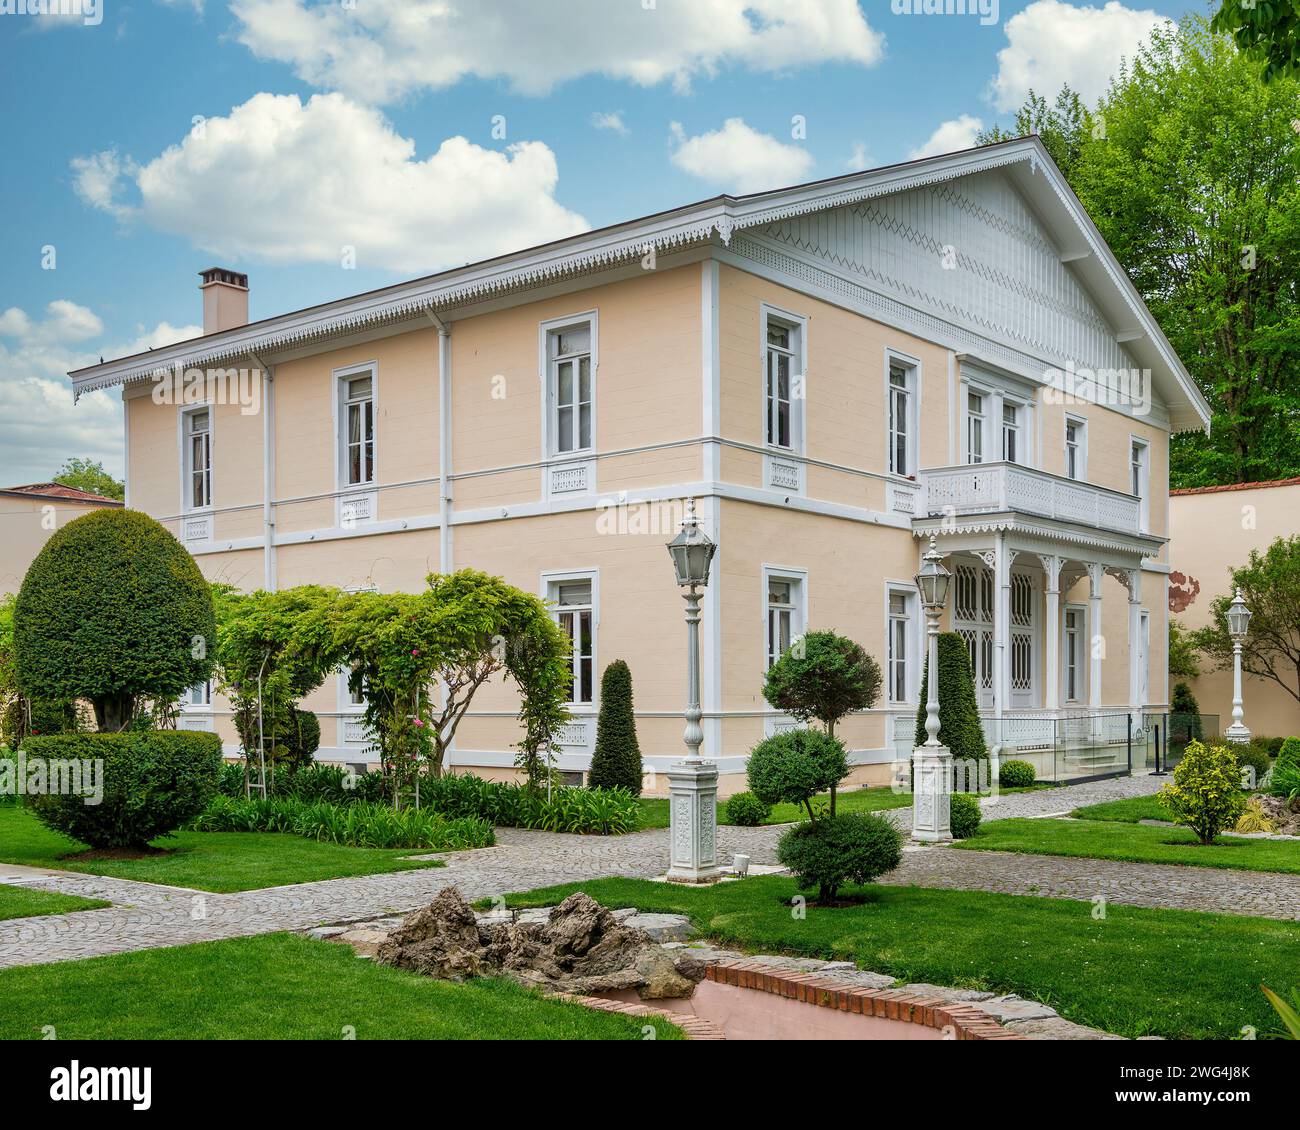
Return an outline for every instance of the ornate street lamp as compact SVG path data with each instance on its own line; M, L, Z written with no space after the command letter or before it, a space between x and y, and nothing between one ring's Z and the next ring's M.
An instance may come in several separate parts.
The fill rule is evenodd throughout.
M926 842L941 842L951 840L950 817L951 751L939 743L938 646L939 622L947 599L951 578L932 535L929 547L914 578L927 620L927 665L926 742L913 750L913 839Z
M1233 642L1234 685L1233 690L1232 715L1233 721L1225 732L1225 738L1232 743L1247 743L1251 737L1251 731L1245 726L1242 699L1241 660L1243 643L1247 634L1251 615L1238 586L1233 600L1227 611L1228 630Z
M721 874L717 861L716 835L717 763L702 760L700 749L703 739L701 721L699 658L700 590L707 585L716 544L700 529L693 499L688 499L681 530L667 546L674 568L676 580L686 604L686 621L688 630L686 723L683 736L688 753L684 761L671 765L667 773L670 790L670 880L688 883L714 882Z

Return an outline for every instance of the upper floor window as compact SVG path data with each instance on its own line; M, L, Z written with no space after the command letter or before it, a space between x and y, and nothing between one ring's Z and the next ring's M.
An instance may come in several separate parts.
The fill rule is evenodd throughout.
M766 441L768 445L790 449L794 447L794 386L798 327L769 316L766 321Z
M916 441L917 419L916 406L916 367L891 357L888 367L887 402L888 448L887 459L888 469L891 473L910 477L916 473L917 454Z
M1082 419L1067 417L1065 425L1065 469L1066 477L1073 480L1082 480L1086 478L1086 435L1086 423Z
M988 397L985 393L970 391L967 396L966 456L968 464L978 464L984 462L984 440L987 423L986 408Z
M366 372L343 378L340 383L342 402L343 486L368 485L374 481L375 436L374 424L375 394L373 373Z
M1020 405L1004 401L1002 412L1002 459L1007 462L1018 463L1023 461L1024 451L1022 432L1022 416L1023 410Z
M908 701L912 676L913 652L912 604L914 593L901 588L890 588L888 595L887 673L887 694L889 702L900 703Z
M571 648L571 667L569 701L573 705L590 705L594 700L595 633L594 628L594 585L591 577L555 578L548 583L548 597L555 604L554 615Z
M212 502L211 466L212 448L211 408L205 407L187 412L183 418L185 437L184 441L186 490L185 496L187 509L201 509L209 507Z
M594 389L593 372L593 323L588 320L548 330L546 338L552 445L553 455L589 450L592 446Z
M1130 449L1130 474L1131 480L1130 493L1140 498L1140 529L1145 532L1148 528L1149 514L1149 446L1143 441L1133 438Z

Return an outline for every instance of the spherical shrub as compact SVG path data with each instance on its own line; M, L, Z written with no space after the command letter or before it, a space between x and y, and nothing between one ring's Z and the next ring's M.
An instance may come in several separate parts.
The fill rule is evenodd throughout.
M782 802L803 806L813 797L834 787L848 774L847 754L841 742L817 730L797 729L777 734L759 743L749 754L747 776L750 790L761 802L771 806Z
M833 902L843 884L866 884L896 867L901 859L901 834L889 821L873 813L847 813L797 825L782 836L777 848L777 860L792 872L801 891L818 888L818 900L823 903Z
M999 774L999 785L1004 788L1023 788L1032 786L1036 779L1036 770L1032 764L1021 760L1009 760L1001 763Z
M950 798L950 826L953 839L964 839L974 835L980 824L982 817L982 811L976 796L966 793L951 793Z
M71 734L29 738L25 749L30 770L34 762L43 762L49 780L57 762L97 762L102 796L97 803L87 803L84 796L53 792L29 798L28 804L43 824L95 848L143 847L155 838L169 834L204 811L217 790L222 761L220 737L209 732L153 730L105 734Z
M739 792L729 798L725 805L726 823L733 825L751 827L760 825L770 812L770 806L765 804L750 792Z

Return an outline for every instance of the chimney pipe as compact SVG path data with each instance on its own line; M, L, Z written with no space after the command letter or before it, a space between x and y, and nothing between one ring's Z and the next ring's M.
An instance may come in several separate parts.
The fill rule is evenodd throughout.
M212 267L200 272L203 301L203 330L206 335L248 324L248 276L225 268Z

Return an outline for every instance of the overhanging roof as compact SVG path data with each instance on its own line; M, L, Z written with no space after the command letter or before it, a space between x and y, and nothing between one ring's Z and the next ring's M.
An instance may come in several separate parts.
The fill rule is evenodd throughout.
M719 195L696 203L473 264L69 372L76 395L171 371L176 366L201 365L294 348L338 335L354 333L638 260L651 248L659 255L716 239L728 244L733 232L997 168L1004 169L1063 248L1063 256L1142 366L1152 369L1154 386L1167 406L1174 431L1209 429L1210 409L1124 271L1037 136L1030 137L746 196Z

